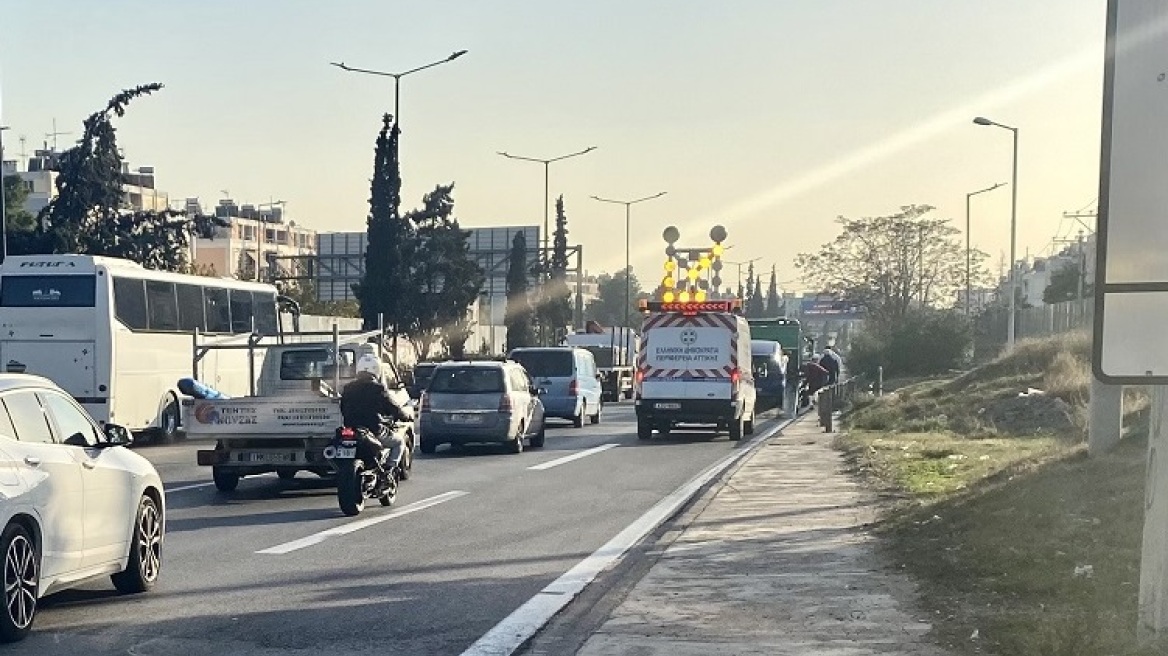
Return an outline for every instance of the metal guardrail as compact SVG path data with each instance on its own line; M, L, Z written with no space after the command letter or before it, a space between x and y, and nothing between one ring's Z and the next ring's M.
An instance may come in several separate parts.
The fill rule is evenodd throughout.
M824 427L825 432L831 432L833 428L833 413L844 410L852 401L857 393L861 390L861 377L854 376L825 387L817 392L816 407L819 419L819 424Z

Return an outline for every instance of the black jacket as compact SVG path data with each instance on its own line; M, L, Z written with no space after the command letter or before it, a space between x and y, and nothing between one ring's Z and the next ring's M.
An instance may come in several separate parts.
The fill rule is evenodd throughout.
M404 421L409 419L406 413L393 401L385 387L379 381L367 376L360 376L343 387L340 402L340 407L345 425L354 428L365 428L375 435L380 434L382 426L382 416Z

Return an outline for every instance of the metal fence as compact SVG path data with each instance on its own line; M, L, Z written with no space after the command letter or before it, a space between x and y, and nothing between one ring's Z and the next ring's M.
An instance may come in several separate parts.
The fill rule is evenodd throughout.
M1016 327L1017 338L1039 337L1052 335L1092 327L1094 312L1093 298L1046 305L1039 307L1024 308L1019 311Z
M862 389L862 377L853 376L832 385L827 386L818 391L816 405L820 426L824 427L825 432L831 432L833 428L833 413L844 411Z

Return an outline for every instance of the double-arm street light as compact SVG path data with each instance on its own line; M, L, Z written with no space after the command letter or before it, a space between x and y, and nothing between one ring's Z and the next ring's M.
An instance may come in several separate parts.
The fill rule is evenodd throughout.
M625 243L626 257L625 261L626 283L624 326L629 328L629 311L631 304L631 280L630 247L631 205L658 198L668 193L663 191L653 195L628 201L603 198L593 195L592 199L602 202L625 205L625 211L626 236Z
M1013 139L1013 145L1011 195L1011 218L1010 251L1009 286L1010 293L1008 325L1008 350L1014 350L1016 334L1016 298L1017 294L1016 257L1017 211L1018 140L1019 129L999 123L983 117L976 117L973 122L981 126L992 126L1011 131Z
M740 289L742 286L742 268L764 258L760 256L751 259L738 262L728 261L725 263L737 266L737 281ZM744 296L753 290L744 290ZM744 303L746 299L742 299Z
M992 186L972 192L967 193L966 205L965 228L966 243L965 274L965 313L968 318L971 313L971 222L970 213L971 200L973 196L992 191L1006 184L1007 183L997 183Z
M506 152L499 152L498 154L511 159L540 163L544 165L545 171L545 188L543 234L542 244L544 253L546 253L549 243L549 169L551 163L583 155L595 150L596 146L590 146L584 150L548 159L535 158L510 154Z
M346 71L394 78L394 110L393 117L396 124L400 127L400 114L399 107L401 78L414 73L450 62L469 52L465 50L460 50L453 53L444 59L402 72L398 73L357 68L349 66L342 62L332 62L332 65Z

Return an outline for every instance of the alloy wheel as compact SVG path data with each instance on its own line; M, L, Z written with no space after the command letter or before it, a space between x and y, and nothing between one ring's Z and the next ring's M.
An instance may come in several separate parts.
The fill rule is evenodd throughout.
M16 535L12 540L5 555L4 576L5 601L9 617L17 629L24 629L31 625L35 614L39 581L35 548L25 535Z

